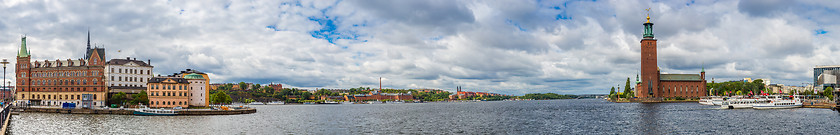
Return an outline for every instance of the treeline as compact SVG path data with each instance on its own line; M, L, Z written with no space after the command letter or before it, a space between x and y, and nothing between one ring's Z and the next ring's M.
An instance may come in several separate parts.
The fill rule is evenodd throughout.
M520 96L519 99L528 99L541 100L560 99L575 99L579 97L580 96L574 95L563 95L552 93L534 93L530 94L527 94L523 96Z

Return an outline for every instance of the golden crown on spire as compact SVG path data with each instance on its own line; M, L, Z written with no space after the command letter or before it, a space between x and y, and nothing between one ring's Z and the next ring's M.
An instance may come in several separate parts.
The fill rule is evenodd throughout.
M646 16L647 22L645 23L650 23L650 9L652 8L645 9L647 12L647 18Z

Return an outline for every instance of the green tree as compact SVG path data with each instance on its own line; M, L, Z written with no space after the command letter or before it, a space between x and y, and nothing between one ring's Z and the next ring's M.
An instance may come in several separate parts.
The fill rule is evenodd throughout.
M611 87L611 91L610 92L609 97L613 99L616 98L617 94L616 95L615 87Z
M210 98L211 104L228 104L232 102L232 100L230 96L228 95L223 91L219 91L219 92L212 94Z
M239 85L238 83L240 90L247 90L247 84L244 82L239 82Z
M834 96L833 94L834 88L830 87L826 87L822 93L822 95L828 98L828 99L833 101Z
M111 97L109 100L109 103L112 104L124 105L126 101L127 94L123 92L119 92L119 93L112 96Z
M622 93L624 93L624 97L627 98L632 98L632 93L630 87L630 83L629 78L630 80L629 76L626 80L624 92Z
M257 91L262 90L259 88L261 88L260 84L255 84L251 86L251 90Z
M146 92L147 91L141 91L140 93L132 95L132 99L133 98L130 102L132 104L137 104L141 103L145 105L149 105L149 101L148 96Z

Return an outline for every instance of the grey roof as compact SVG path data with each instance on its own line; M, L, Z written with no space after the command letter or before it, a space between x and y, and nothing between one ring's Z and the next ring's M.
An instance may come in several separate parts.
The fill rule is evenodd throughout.
M171 79L177 82L178 83L188 83L186 79L178 77L155 77L151 78L148 82L149 83L160 83L166 80Z
M111 59L105 64L110 65L122 65L126 64L130 62L133 62L141 66L152 67L152 66L145 62L140 60L136 60L120 59Z
M700 75L698 74L660 74L660 80L663 81L702 81L702 79Z
M93 55L90 53L97 52L101 60L106 60L105 57L105 49L103 48L96 47L94 48L93 48L89 50L88 51L86 55L86 58L84 59L88 60L90 59L89 57Z

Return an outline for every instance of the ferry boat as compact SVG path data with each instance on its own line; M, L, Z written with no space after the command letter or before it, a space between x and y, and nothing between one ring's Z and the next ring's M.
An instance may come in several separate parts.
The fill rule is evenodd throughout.
M264 103L260 102L252 102L247 105L266 105Z
M132 113L135 115L148 116L173 116L177 115L177 111L173 110L165 109L151 109L147 107L144 106L144 108L134 109L136 110Z
M379 101L368 101L365 103L372 104L380 104L383 102Z
M704 98L701 98L698 102L702 105L721 105L723 103L724 99L723 97L708 97Z
M736 99L731 99L723 101L721 104L721 108L736 109L753 108L753 106L757 104L761 104L770 103L770 100L765 98L734 98Z
M266 104L269 105L283 105L286 103L282 101L273 101Z
M344 101L345 102L341 102L341 104L354 104L354 102Z
M798 108L803 106L802 101L800 98L792 96L787 97L783 96L773 95L775 96L771 96L765 97L770 101L764 103L754 104L753 107L755 109L779 109L794 108Z

